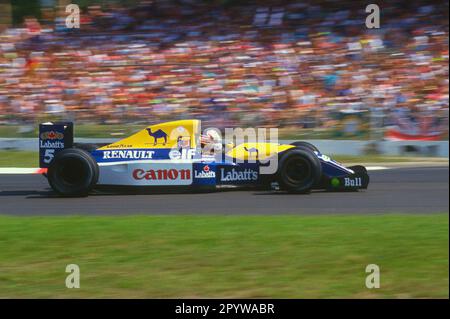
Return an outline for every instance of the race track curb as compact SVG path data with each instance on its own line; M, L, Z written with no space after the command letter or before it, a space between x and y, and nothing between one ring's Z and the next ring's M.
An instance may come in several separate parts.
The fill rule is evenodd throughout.
M19 168L11 167L8 167L4 168L0 168L0 174L10 174L14 175L25 174L43 174L47 172L47 169L41 168Z

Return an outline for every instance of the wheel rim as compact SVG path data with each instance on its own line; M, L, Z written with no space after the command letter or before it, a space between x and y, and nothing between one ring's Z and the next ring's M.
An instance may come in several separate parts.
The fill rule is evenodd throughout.
M295 185L300 185L304 183L310 179L312 172L310 163L306 160L302 158L290 158L285 164L285 175L289 183Z
M60 176L61 180L64 184L72 186L79 185L85 180L87 172L86 171L85 166L82 162L77 159L73 158L68 158L62 162L58 170L58 175Z

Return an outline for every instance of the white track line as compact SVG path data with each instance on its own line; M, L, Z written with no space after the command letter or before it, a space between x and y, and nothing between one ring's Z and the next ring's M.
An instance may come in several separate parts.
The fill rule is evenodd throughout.
M389 169L389 167L379 166L369 166L365 168L369 171L384 170Z

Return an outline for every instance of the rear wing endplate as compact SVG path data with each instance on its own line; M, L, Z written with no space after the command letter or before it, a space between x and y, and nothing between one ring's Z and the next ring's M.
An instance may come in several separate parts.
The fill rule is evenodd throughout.
M58 152L64 149L73 147L73 122L47 122L39 125L39 166L42 168L48 168L51 162L55 156Z

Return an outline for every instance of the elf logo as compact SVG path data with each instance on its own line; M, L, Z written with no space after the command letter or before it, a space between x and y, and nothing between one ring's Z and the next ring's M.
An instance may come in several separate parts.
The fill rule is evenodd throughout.
M197 172L199 171L195 171L195 178L215 178L216 176L214 171L212 171L208 165L205 165L202 170L203 171Z
M230 171L225 171L225 169L221 167L221 181L254 181L258 179L258 172L250 169L246 169L242 171L238 171L234 168Z
M345 178L344 179L344 186L347 187L362 187L362 178L358 177L352 179L347 177Z
M173 160L187 160L192 159L194 158L196 154L196 150L194 149L183 149L180 151L176 149L172 149L169 153L169 158Z

